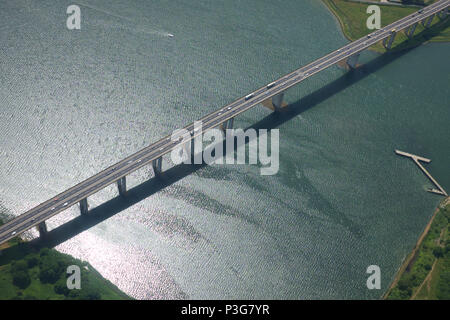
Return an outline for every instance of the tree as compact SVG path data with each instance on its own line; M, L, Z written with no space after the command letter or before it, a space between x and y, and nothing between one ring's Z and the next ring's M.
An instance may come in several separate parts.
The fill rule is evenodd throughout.
M40 255L41 257L48 256L50 251L48 248L42 248L40 251Z
M433 253L436 258L438 258L443 257L444 253L444 249L443 248L438 246L433 249Z
M50 266L51 267L47 267L40 270L39 274L39 278L42 283L49 283L53 284L54 283L60 278L60 274L55 269Z
M80 290L70 290L69 295L68 293L68 298L71 299L79 299L80 295Z
M32 268L38 264L39 260L37 256L38 255L32 254L30 255L26 258L26 260L28 268Z
M64 268L64 264L62 261L58 261L58 257L55 253L50 251L43 255L41 250L41 258L39 264L39 268L40 270L39 275L39 279L44 283L51 283L53 284L60 279L60 278L65 272Z
M13 261L11 264L11 273L13 273L13 274L17 272L24 271L26 272L28 270L28 266L27 262L23 260L18 260L20 261Z
M13 284L22 289L24 289L26 288L30 285L31 281L31 280L27 272L23 271L18 271L13 274Z
M409 296L411 294L412 290L412 285L410 277L403 277L399 280L398 285L399 290L406 292Z
M66 296L66 297L69 295L70 291L67 286L66 280L63 278L62 278L56 282L54 289L55 293L60 294L62 294Z
M99 300L101 299L101 295L100 292L92 287L88 286L88 287L82 289L79 298L81 300Z

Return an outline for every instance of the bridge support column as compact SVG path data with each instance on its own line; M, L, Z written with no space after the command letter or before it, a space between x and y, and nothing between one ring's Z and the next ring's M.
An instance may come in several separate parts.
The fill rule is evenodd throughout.
M191 139L190 144L190 152L191 164L194 164L195 162L195 139L193 139L195 138Z
M284 92L280 92L272 97L272 103L275 109L275 111L281 111L283 104Z
M346 62L348 66L352 69L356 69L358 61L360 54L360 52L358 52L349 57Z
M389 50L391 47L396 35L396 32L393 32L391 35L383 40L383 45L385 48Z
M160 158L154 159L152 162L152 166L156 177L162 173L162 157L158 157Z
M428 28L430 25L435 15L434 14L429 17L425 19L424 19L421 21L423 26L426 28Z
M234 124L234 118L232 118L226 121L222 124L222 128L225 132L226 129L232 129Z
M438 15L439 19L443 20L447 17L448 13L448 7L438 13Z
M117 180L117 184L120 197L121 196L126 196L127 191L126 184L126 177L122 177L121 179Z
M406 28L405 33L406 34L408 38L412 38L416 29L416 28L418 24L419 23L416 23L410 26L411 27Z
M40 223L39 223L37 227L39 234L40 237L44 237L48 232L47 227L45 221L44 221Z
M203 150L203 144L202 135L200 135L192 139L190 144L191 148L190 150L191 152L191 164L202 164L203 162L203 154L202 156Z
M80 211L81 215L85 215L88 214L88 205L87 198L82 199L79 203L80 207Z
M190 139L192 140L186 142L181 146L183 150L184 155L186 155L186 157L183 161L184 164L194 164L195 149L195 144L194 139ZM156 165L155 161L153 165L154 167L155 171L155 175L157 170L155 169ZM188 160L189 158L189 162Z

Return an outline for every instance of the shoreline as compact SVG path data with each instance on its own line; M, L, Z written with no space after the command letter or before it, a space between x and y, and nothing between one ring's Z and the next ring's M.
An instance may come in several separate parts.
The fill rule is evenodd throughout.
M450 195L444 199L440 201L433 214L423 231L420 235L415 245L411 251L402 262L395 275L393 280L392 280L390 285L386 291L381 297L382 300L386 300L389 296L398 283L401 278L404 274L410 265L412 261L413 263L418 254L423 241L428 234L433 223L437 215L440 211L440 208L450 204ZM428 277L431 273L431 270L427 275ZM436 259L434 265L437 261ZM417 291L415 294L419 293Z

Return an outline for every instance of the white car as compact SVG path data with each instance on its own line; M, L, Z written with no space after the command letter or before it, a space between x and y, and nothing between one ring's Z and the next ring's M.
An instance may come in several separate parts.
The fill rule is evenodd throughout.
M250 99L255 95L252 93L250 94L246 96L245 95L245 100L249 100Z
M65 202L63 205L64 207L68 205L68 202Z
M275 82L273 82L267 85L267 89L268 89L272 88L275 84Z

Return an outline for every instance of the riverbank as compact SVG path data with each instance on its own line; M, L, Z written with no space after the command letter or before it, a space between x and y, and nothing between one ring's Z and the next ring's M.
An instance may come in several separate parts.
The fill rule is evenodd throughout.
M65 299L74 300L121 300L132 299L103 277L88 263L74 258L68 255L60 253L54 249L36 247L16 237L0 247L0 300L61 300ZM80 267L81 290L69 290L66 285L67 277L67 267L74 265ZM3 223L0 217L0 225Z
M366 12L368 4L343 0L323 0L324 3L337 19L344 35L348 40L353 41L358 39L374 31L367 28L366 21L369 16ZM419 23L416 29L414 39L410 39L402 32L398 32L390 51L396 51L408 49L419 45L426 42L450 42L450 18L443 21L436 17L432 21L430 28L426 29ZM382 27L417 11L418 9L414 7L399 5L393 6L379 3L381 10L381 23ZM380 42L369 49L381 53L383 53L387 51Z
M414 248L404 261L398 271L391 285L383 297L383 299L450 299L450 249L449 244L450 196L443 200L435 211L432 217L419 238Z

